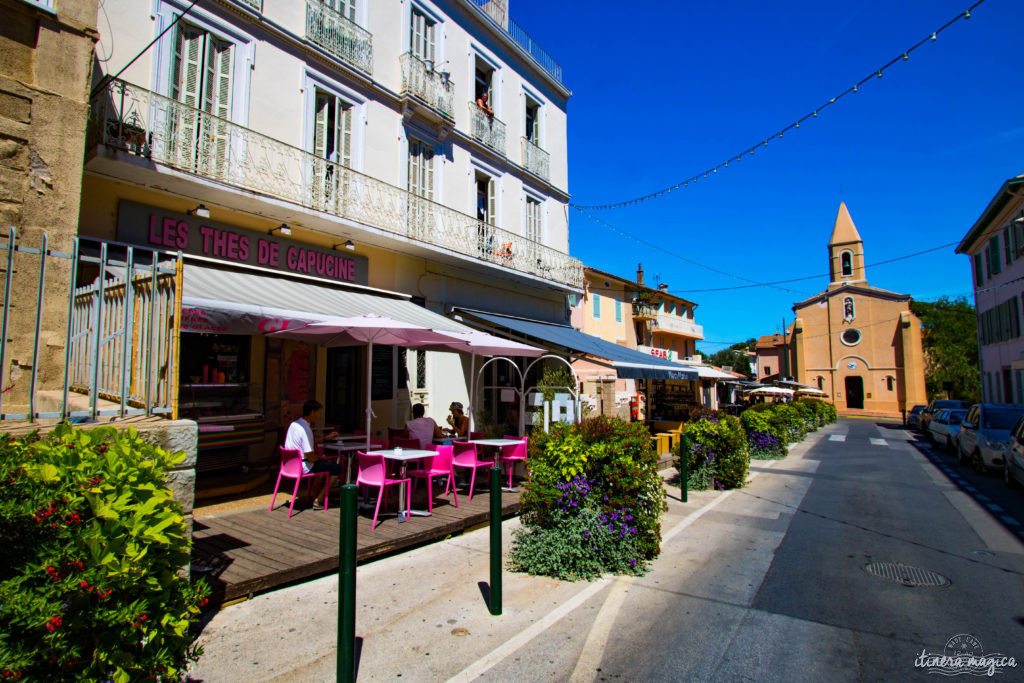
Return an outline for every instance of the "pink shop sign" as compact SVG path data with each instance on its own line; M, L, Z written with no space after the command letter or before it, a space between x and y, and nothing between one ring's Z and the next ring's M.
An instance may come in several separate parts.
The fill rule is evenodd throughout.
M251 265L296 274L309 275L349 283L366 285L368 281L368 259L364 256L310 245L290 239L237 227L198 217L157 208L121 199L118 212L117 237L119 241L159 249L207 257L230 263Z

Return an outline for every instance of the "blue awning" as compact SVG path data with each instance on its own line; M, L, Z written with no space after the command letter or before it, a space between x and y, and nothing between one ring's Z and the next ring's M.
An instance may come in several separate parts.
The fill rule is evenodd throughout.
M611 361L620 379L650 379L699 380L698 373L674 362L648 355L601 339L584 333L570 326L562 325L464 309L459 310L494 327L516 332L538 342L563 348L570 352L582 353Z

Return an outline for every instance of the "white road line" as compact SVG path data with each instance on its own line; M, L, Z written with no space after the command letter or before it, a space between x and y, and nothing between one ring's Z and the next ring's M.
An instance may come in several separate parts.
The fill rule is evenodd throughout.
M987 505L987 507L994 512L1004 512L1005 510L1000 506L996 504L991 504L991 503Z
M591 628L570 679L570 683L590 683L596 678L599 666L609 639L618 613L627 595L629 587L633 584L638 577L625 577L616 581L598 613Z
M1009 516L1004 515L1002 518L1006 523L1012 526L1021 526L1019 521L1014 518Z
M846 434L833 434L829 436L829 441L845 442L846 438Z
M878 446L888 446L887 440L880 438L870 438L870 444Z

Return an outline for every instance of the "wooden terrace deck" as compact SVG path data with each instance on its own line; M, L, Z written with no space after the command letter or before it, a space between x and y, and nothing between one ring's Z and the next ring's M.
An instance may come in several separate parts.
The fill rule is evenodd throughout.
M297 504L292 519L287 519L288 495L279 496L273 511L261 508L195 518L193 534L193 570L207 568L195 574L207 578L213 589L212 602L225 602L334 570L338 567L339 521L338 495L332 491L329 510L313 511ZM379 520L377 528L371 531L372 510L360 514L357 526L357 560L361 563L395 552L435 541L487 522L489 517L489 493L478 489L471 501L460 491L458 508L436 496L432 516L411 518L408 522L399 524L393 514ZM504 492L502 496L502 517L514 516L519 510L519 494ZM413 508L427 509L423 486L413 498ZM390 491L388 500L394 503L395 494Z

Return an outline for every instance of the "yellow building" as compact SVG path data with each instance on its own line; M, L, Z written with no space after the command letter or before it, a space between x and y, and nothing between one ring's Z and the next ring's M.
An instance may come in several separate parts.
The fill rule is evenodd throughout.
M925 382L920 320L909 309L910 296L867 285L863 242L844 203L841 203L828 246L830 280L827 290L792 306L796 315L789 350L793 377L798 381L821 388L841 412L852 414L862 411L877 414L897 415L917 404L926 402Z

